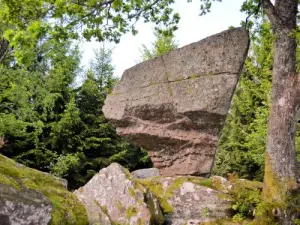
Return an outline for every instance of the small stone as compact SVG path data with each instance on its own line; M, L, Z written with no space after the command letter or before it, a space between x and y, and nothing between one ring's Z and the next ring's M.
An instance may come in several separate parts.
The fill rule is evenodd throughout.
M134 178L142 179L146 179L151 177L160 176L160 173L158 169L156 168L149 168L145 169L142 169L134 171L131 173Z

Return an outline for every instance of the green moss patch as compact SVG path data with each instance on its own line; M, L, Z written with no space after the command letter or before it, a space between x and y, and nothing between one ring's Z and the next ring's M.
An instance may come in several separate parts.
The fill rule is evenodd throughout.
M161 207L162 207L163 212L167 214L173 212L173 207L169 204L168 199L168 198L165 193L165 191L163 188L159 177L155 177L157 178L140 179L140 180L137 179L136 181L148 189L153 195L157 197Z
M131 218L137 215L137 213L138 213L136 208L134 207L130 207L126 209L126 217L129 222L130 219Z
M16 163L13 160L9 159L2 155L0 155L0 183L12 186L17 189L24 189L22 188L32 189L42 193L49 199L53 206L52 217L50 224L54 225L58 224L62 224L69 225L67 224L81 225L88 224L87 215L85 209L83 205L77 198L77 197L65 189L59 180L49 174L43 173L34 169L29 168Z
M136 182L140 184L146 188L154 195L158 198L160 205L162 209L165 214L171 213L173 212L173 208L171 204L170 204L168 200L174 196L175 192L179 190L181 186L184 182L190 182L196 184L194 185L199 185L211 188L213 187L212 182L210 179L203 178L201 177L183 176L179 176L169 181L170 182L169 186L165 190L162 185L162 181L163 177L157 177L145 179L136 179Z

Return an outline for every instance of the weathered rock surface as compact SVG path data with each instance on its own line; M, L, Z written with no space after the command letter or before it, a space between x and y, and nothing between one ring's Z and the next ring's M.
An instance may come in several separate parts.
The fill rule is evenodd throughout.
M115 163L102 170L97 174L83 187L74 192L84 204L87 210L90 224L113 225L111 224L129 225L155 225L170 224L175 225L198 224L205 222L212 222L221 219L226 219L230 217L232 212L232 201L229 195L215 188L212 180L206 178L186 176L170 177L153 177L146 179L136 179L118 164ZM217 184L221 183L218 180Z
M85 209L82 203L70 192L65 188L66 184L66 180L52 176L52 175L29 168L12 160L7 158L0 154L0 225L43 225L60 224L81 225L85 225L88 223Z
M159 177L151 178L146 181L141 180L140 182L158 197L162 206L163 210L167 213L165 217L165 224L179 225L190 224L197 224L215 221L219 219L224 219L229 218L232 213L232 208L231 210L232 202L229 196L220 191L213 189L212 181L209 179L198 177L179 176L177 177Z
M32 224L47 225L51 219L52 206L49 200L42 194L33 190L26 189L18 190L8 185L0 184L0 225L25 225Z
M103 109L104 115L116 125L118 134L124 136L148 150L154 164L163 175L206 175L210 173L216 148L219 133L222 127L230 105L231 99L239 77L248 49L249 36L247 30L240 28L236 28L218 34L176 50L157 58L143 62L125 71L120 81L107 98Z
M149 178L151 177L160 176L160 173L158 169L156 168L148 168L144 169L141 169L134 171L131 173L134 178L143 179Z
M84 186L74 192L84 204L87 210L89 220L89 224L94 224L99 223L105 225L115 224L144 225L150 225L152 220L161 215L160 208L154 207L152 212L150 212L151 207L144 202L146 198L146 189L134 181L130 173L118 164L114 163L108 167L103 169L97 174ZM153 203L155 199L148 199Z

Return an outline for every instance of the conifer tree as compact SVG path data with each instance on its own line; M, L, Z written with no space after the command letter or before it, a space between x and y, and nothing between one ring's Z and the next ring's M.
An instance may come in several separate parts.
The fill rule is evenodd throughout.
M114 68L111 63L111 51L104 48L96 49L94 59L91 63L91 67L88 71L85 79L80 87L75 92L76 99L73 108L77 110L73 114L77 115L78 123L70 122L71 114L67 113L66 121L69 126L66 130L70 133L61 140L74 137L79 141L67 151L60 154L56 162L51 169L54 174L68 179L70 188L73 189L83 185L102 168L106 167L113 162L117 162L131 170L141 168L152 166L151 161L147 154L147 152L135 146L130 144L117 135L115 129L105 118L102 111L102 107L107 94L109 94L113 86L117 79L113 75ZM70 124L78 124L78 126L70 127ZM59 130L58 134L65 133Z
M178 44L175 39L174 35L169 32L164 33L160 33L156 31L154 33L155 37L155 41L153 42L151 47L150 49L144 44L142 45L142 49L140 50L141 54L141 57L142 61L148 60L162 55L168 53L168 52L177 48L178 48Z

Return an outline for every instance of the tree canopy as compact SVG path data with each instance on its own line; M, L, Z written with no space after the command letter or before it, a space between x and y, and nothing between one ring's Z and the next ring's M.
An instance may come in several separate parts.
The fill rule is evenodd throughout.
M0 0L0 37L5 39L1 44L0 60L6 53L5 47L7 43L12 47L18 60L22 62L30 57L34 57L35 53L34 49L41 39L52 39L61 40L85 38L87 40L94 38L99 41L105 40L119 42L121 36L128 32L137 33L135 26L137 21L143 19L144 22L153 22L159 26L168 27L168 31L177 30L176 24L179 22L179 16L170 6L175 0L133 0L129 1L115 0L101 0L97 1L93 0L34 0L30 1L8 0Z

